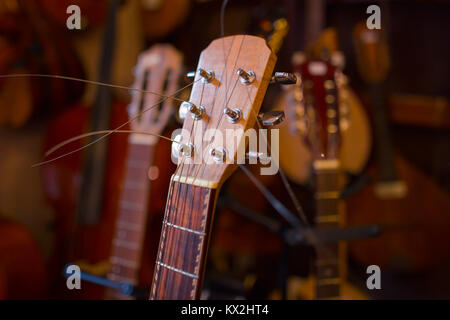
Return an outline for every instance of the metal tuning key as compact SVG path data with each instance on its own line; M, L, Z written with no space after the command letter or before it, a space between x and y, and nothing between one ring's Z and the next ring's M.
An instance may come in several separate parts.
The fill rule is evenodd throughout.
M255 81L256 77L255 73L253 71L249 70L246 71L241 68L240 67L237 71L238 76L239 75L241 83L245 85L248 85Z
M277 83L287 85L292 84L296 84L297 82L297 77L294 73L282 72L275 72L274 77L273 75L269 83Z
M196 106L195 104L185 101L181 104L179 114L180 112L180 118L183 117L183 119L185 118L187 113L189 112L194 120L200 120L203 116L205 112L205 108L202 106Z
M274 126L281 123L285 118L285 116L284 111L271 111L264 113L260 113L258 116L258 121L264 126Z
M224 110L224 116L225 114L229 122L234 123L238 122L241 117L241 113L240 109L236 108L231 109L231 108L226 107Z
M214 71L210 70L205 70L201 68L200 68L196 71L192 71L187 73L186 76L188 78L195 78L196 73L198 72L204 83L209 83L215 78L215 74Z

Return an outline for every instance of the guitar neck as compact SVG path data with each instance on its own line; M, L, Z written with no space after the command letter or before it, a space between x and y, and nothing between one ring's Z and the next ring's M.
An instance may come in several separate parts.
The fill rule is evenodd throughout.
M145 144L136 144L130 142L129 147L121 195L119 205L119 211L116 220L116 225L112 245L110 260L111 269L107 276L110 280L129 283L134 285L138 285L142 254L147 222L149 192L150 190L150 181L148 177L148 171L153 160L154 146ZM107 294L111 297L123 298L117 290L113 290Z
M172 180L169 191L156 261L153 281L150 295L150 299L165 300L176 299L187 300L200 298L205 262L216 199L217 190L178 182Z
M316 228L340 227L340 217L338 204L339 198L339 162L335 160L320 160L314 162L316 178ZM322 244L317 247L316 255L316 299L340 299L341 289L340 250L338 242L329 244Z
M397 180L396 170L394 164L394 147L392 142L386 108L387 102L386 87L384 83L375 83L370 85L370 95L372 108L376 149L377 162L379 169L379 178L380 182L388 182Z
M108 143L105 139L96 143L86 151L83 170L83 177L79 197L77 215L78 222L90 225L96 225L100 221L102 209L103 191L103 183L105 175L105 164L107 160L107 150ZM116 29L116 17L119 6L119 0L112 0L109 5L107 22L103 36L98 81L106 83L110 82L111 67L113 59ZM100 86L97 91L91 115L90 124L90 130L95 131L108 129L110 120L111 100L110 87ZM91 138L91 143L96 138Z

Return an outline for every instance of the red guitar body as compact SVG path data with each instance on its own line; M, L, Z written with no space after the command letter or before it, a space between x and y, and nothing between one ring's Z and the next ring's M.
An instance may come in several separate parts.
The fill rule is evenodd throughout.
M62 275L64 265L71 262L76 263L81 261L91 266L106 263L109 258L121 191L126 156L128 134L116 133L108 137L108 159L104 184L104 192L103 207L100 224L92 226L78 224L75 215L82 175L83 152L76 153L46 165L42 169L45 194L55 210L55 249L51 269L54 274L62 274L53 285L53 292L60 297L73 297L81 299L103 299L104 289L97 285L83 282L81 292L69 291L65 285L65 280ZM159 167L160 177L152 182L150 193L148 224L144 246L144 252L140 278L141 285L150 286L153 274L153 266L159 240L159 235L161 228L161 219L164 208L169 179L174 166L170 160L170 142L161 139L156 149L157 155L154 165ZM61 115L50 124L44 146L46 150L65 140L87 131L89 120L90 108L82 105L77 105ZM128 121L125 104L115 102L112 108L110 124L110 128L114 128ZM58 156L82 146L81 142L75 142L62 148L51 156ZM101 268L100 277L108 270ZM130 126L125 126L122 130L127 130Z
M42 168L45 194L55 210L55 246L52 271L60 275L58 283L64 285L55 292L65 291L65 281L62 277L63 266L68 263L75 263L81 259L90 264L94 264L108 259L117 203L118 199L125 156L127 137L123 134L114 134L109 137L107 172L104 183L104 192L103 209L100 224L91 226L77 224L75 215L82 175L83 161L83 152L79 152L56 161L47 165ZM45 150L65 140L88 131L89 123L90 108L82 105L77 105L60 115L50 124L44 146ZM115 103L112 108L110 125L113 129L127 120L126 110L123 104ZM83 283L82 297L87 299L101 298L102 290L95 286ZM75 142L62 148L54 156L60 155L81 146L82 142Z
M20 224L2 219L0 219L0 300L7 299L43 299L47 297L47 278L45 262L36 244L29 233Z

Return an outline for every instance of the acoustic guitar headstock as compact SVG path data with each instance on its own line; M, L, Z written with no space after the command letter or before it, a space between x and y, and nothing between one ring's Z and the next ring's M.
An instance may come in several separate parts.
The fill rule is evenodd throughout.
M311 150L315 160L338 159L340 136L339 107L338 104L338 93L336 81L337 68L330 63L326 61L318 59L309 59L295 66L295 70L301 80L297 84L294 95L296 109L295 107L294 115L296 118L295 124L300 131L304 132L305 139Z
M173 46L166 44L159 44L154 46L140 55L134 71L135 80L133 88L159 93L162 96L151 93L145 93L138 91L132 91L132 100L128 107L128 111L130 118L139 117L130 123L132 131L145 132L149 132L155 134L161 134L168 122L174 111L174 100L170 98L166 99L163 97L174 94L178 88L178 81L180 77L182 69L182 56ZM132 134L130 138L132 142L153 144L157 141L157 137L148 135L136 134ZM150 110L140 114L144 110L152 106Z
M244 134L248 128L253 128L264 96L272 74L276 58L263 38L245 35L237 35L214 40L201 54L196 71L190 98L188 102L184 102L182 106L187 110L181 134L176 139L181 143L173 143L173 154L177 157L179 166L173 178L175 180L205 187L216 188L227 178L236 167L238 163L245 161L245 149L248 142Z
M354 27L353 36L357 60L358 69L363 80L369 83L378 83L382 82L387 78L390 68L390 63L389 50L386 35L382 30L373 29L371 30L367 28L364 22L360 22Z

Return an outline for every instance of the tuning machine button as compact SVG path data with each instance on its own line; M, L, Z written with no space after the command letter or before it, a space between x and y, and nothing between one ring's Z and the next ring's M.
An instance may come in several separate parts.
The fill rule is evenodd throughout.
M182 102L179 109L179 113L180 119L184 120L186 117L187 113L190 113L193 119L196 120L200 120L203 116L205 112L205 108L202 106L196 106L195 104L185 101L183 102Z
M196 71L192 71L187 73L186 76L188 78L195 78L196 73L198 72L204 83L209 83L215 78L215 74L214 71L210 70L205 70L201 68L200 68Z
M246 159L249 160L250 163L255 163L259 160L262 164L267 164L271 162L271 156L268 155L260 152L252 151L250 151L246 153Z
M271 111L264 113L260 113L258 116L258 120L262 125L263 126L274 126L281 123L285 118L285 115L283 111Z
M282 72L275 72L274 77L273 75L269 83L276 83L286 85L292 84L296 84L297 82L297 77L294 73Z
M226 116L229 122L234 123L238 122L239 121L241 117L241 113L240 109L236 108L231 109L231 108L226 107L223 112Z

